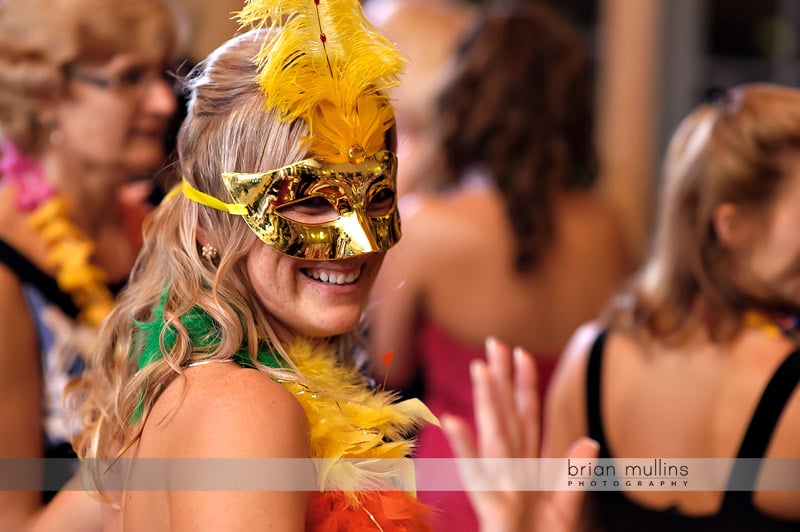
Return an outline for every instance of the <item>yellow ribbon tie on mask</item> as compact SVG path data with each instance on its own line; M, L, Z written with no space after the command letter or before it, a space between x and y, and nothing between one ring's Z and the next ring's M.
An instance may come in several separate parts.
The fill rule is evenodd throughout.
M188 198L198 203L230 214L244 216L248 214L247 206L239 203L226 203L213 196L202 192L196 189L183 178L181 184L180 191Z

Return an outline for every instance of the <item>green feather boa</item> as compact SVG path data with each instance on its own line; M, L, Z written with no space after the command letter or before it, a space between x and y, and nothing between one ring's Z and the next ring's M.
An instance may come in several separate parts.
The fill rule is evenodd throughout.
M174 325L165 325L164 310L168 295L167 291L152 312L152 318L146 322L133 320L138 331L134 332L135 345L142 345L143 349L137 357L137 365L140 370L150 364L163 358L163 353L171 351L177 340L177 331ZM204 310L199 307L194 307L178 318L186 329L194 352L210 352L220 344L222 334L218 322ZM260 363L274 368L280 367L268 341L259 341L257 358ZM255 367L250 359L248 347L246 343L232 356L232 360L243 367ZM141 417L144 406L144 390L131 417L131 423L137 422ZM163 331L163 351L160 345Z

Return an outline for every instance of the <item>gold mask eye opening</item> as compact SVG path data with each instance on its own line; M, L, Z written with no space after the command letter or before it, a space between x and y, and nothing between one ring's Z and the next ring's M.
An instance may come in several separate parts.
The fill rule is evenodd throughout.
M329 200L322 196L311 196L296 202L284 205L275 209L277 213L286 218L299 223L308 224L320 224L334 221L338 218L340 214L336 208Z
M394 189L387 187L383 187L373 194L366 206L366 214L370 217L379 217L388 214L395 207L396 201L396 193Z

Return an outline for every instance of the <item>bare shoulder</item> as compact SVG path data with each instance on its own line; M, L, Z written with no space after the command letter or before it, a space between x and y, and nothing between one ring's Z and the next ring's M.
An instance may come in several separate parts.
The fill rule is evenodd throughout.
M242 368L232 363L211 363L186 369L183 376L176 378L158 399L145 426L140 450L144 452L167 448L178 451L182 456L217 456L308 457L308 424L304 411L294 396L264 373L253 369ZM182 442L179 446L170 445L176 441Z
M6 299L13 297L21 301L23 300L22 295L22 285L14 272L9 267L7 264L0 262L0 297Z
M40 457L43 448L42 441L41 369L37 336L33 319L27 305L19 279L5 266L0 264L0 352L0 436L0 456L33 458ZM23 520L28 518L42 504L39 492L18 490L0 492L0 530L19 530Z
M29 213L18 209L13 202L14 195L10 187L0 187L0 238L40 268L46 271L46 250L37 234L28 221Z
M577 190L563 193L560 203L566 208L574 210L581 216L588 219L592 219L609 223L614 223L618 217L615 210L607 200L600 194L591 190Z
M443 192L419 194L409 198L404 197L401 204L401 212L403 227L403 240L407 241L407 248L412 253L425 256L428 261L430 257L449 258L448 260L463 260L464 254L475 254L476 243L480 243L480 249L485 251L487 244L495 241L506 232L507 216L502 200L497 192L486 186L460 186ZM430 270L436 269L429 263L426 268Z
M474 216L474 208L476 203L485 206L487 197L491 193L484 189L465 187L457 187L446 191L436 192L428 192L409 194L401 198L399 206L404 224L408 221L415 226L424 227L428 230L438 230L438 228L429 226L431 222L441 223L445 225L460 225L464 223L461 214L467 211ZM452 218L456 215L454 223Z
M568 195L563 202L564 207L565 221L571 221L585 230L588 226L593 239L599 237L605 239L606 243L616 241L622 242L624 233L620 216L610 203L596 193L588 192L576 192Z
M440 257L442 253L442 241L450 242L448 249L452 249L454 243L465 230L463 220L449 200L439 193L420 192L406 194L400 200L398 207L401 216L403 236L392 251L387 255L388 259L383 269L396 269L397 276L409 281L415 276L426 279L432 268L420 257Z
M559 203L558 216L563 236L590 256L596 258L591 262L596 274L601 274L604 270L609 277L624 278L632 272L636 264L635 256L618 211L606 200L597 194L589 192L575 192L564 195Z
M24 298L20 281L14 272L13 272L4 264L0 262L0 297L4 303L0 309L8 311L10 304L19 306L20 304L24 304Z
M447 210L447 203L439 194L431 192L418 192L404 195L399 201L398 208L402 217L404 237L409 233L413 236L417 233L424 235L427 234L426 228L436 230L436 226L431 227L431 224L443 219L448 219L443 214L443 210Z
M298 401L265 373L252 369L244 369L233 363L210 363L189 368L171 383L157 401L147 421L138 446L138 458L309 458L309 432L305 415ZM167 493L130 491L126 495L123 520L127 523L126 530L166 530L167 524L170 530L212 531L276 530L303 531L307 493L302 491L267 491L241 488L233 490L227 487L223 489L189 491L173 489ZM228 487L234 466L242 462L225 460L225 472L221 473L212 465L211 469L196 468L190 475L194 486L199 482L220 483ZM235 482L264 479L255 468ZM254 467L261 462L248 462Z
M548 390L545 406L544 452L549 456L563 456L570 444L578 438L587 435L586 408L586 377L589 354L595 341L602 330L600 322L589 322L576 330L562 353L559 363Z
M38 361L37 357L33 356L27 357L20 356L20 353L35 353L37 343L33 319L30 313L23 291L22 284L15 274L2 264L0 264L0 307L0 340L3 346L3 353L0 353L0 360L13 361L14 367L20 367L24 361ZM6 373L1 373L0 381L4 375L10 376ZM35 369L36 364L30 364Z

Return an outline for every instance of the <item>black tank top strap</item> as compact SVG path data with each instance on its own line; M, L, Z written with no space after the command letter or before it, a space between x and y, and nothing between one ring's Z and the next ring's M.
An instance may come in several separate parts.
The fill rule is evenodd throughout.
M73 318L79 314L79 309L70 296L62 291L54 278L45 273L17 250L0 238L0 264L5 264L17 277L22 284L28 284L34 286L54 304L58 306L65 314Z
M728 489L723 505L723 510L726 505L752 504L752 493L759 470L757 464L747 459L763 458L782 413L792 394L800 382L800 349L796 349L788 355L777 369L765 388L751 419L737 455L737 461L728 483Z
M599 458L609 458L610 454L604 432L601 413L601 395L602 359L608 330L604 329L597 337L592 345L587 365L586 384L586 409L588 425L588 435L600 445Z

